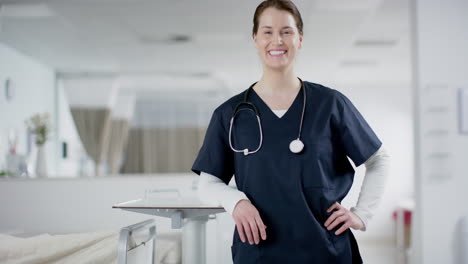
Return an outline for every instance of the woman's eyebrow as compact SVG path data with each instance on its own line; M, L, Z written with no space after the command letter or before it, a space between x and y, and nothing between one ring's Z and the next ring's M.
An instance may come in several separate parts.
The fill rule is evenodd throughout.
M290 26L285 26L281 29L292 29L292 27ZM265 28L270 29L273 27L269 26L263 26L260 28Z

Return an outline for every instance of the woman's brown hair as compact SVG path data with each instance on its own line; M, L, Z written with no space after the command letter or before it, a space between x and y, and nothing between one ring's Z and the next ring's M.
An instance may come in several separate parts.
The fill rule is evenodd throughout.
M254 14L253 23L253 27L252 36L256 35L258 30L259 24L259 19L264 10L270 7L289 12L294 18L296 22L296 25L300 34L303 35L303 22L299 11L296 6L292 1L286 0L265 0L257 6Z

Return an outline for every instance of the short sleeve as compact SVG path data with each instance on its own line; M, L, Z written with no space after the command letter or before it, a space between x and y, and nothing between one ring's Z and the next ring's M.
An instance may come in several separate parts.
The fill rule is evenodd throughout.
M216 176L228 184L234 173L234 158L233 151L230 149L228 139L228 132L222 122L221 113L217 110L215 110L212 116L206 132L204 140L202 145L191 169L194 172L199 175L203 172Z
M338 111L338 136L347 156L352 159L356 167L358 167L370 158L380 147L382 143L358 110L346 96L337 91L337 100L336 100Z

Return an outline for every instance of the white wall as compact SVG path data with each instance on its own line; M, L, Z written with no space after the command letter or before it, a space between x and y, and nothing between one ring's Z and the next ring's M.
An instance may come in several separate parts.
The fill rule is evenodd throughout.
M31 116L37 113L49 112L51 115L51 121L54 122L55 107L54 98L54 89L55 75L53 70L1 43L0 44L0 146L0 169L3 169L4 159L5 155L8 149L8 131L15 128L19 134L19 143L18 154L26 154L26 128L23 122ZM55 162L54 158L56 146L52 138L46 145L48 155L47 160L50 173L55 173ZM7 101L5 97L4 83L7 78L11 79L14 90L14 97L11 101Z
M64 178L23 180L19 179L6 179L0 180L0 194L2 218L0 222L0 232L11 230L23 231L30 233L57 233L86 232L104 230L113 230L153 217L149 215L142 215L111 208L115 204L144 197L145 189L166 188L177 186L185 194L190 194L192 181L195 177L191 175L153 175L143 176L133 175L128 177L111 176L99 178L81 178L70 179ZM165 230L170 230L170 221L164 218L158 218L158 228Z
M415 184L417 208L417 217L414 226L415 236L413 240L415 249L415 257L412 263L468 263L459 259L460 251L460 233L459 222L461 217L468 214L466 203L468 196L466 189L468 182L466 167L468 152L468 135L459 134L457 119L457 89L462 88L468 88L468 29L468 2L460 0L439 1L435 0L415 0L412 8L414 41L415 90L417 94L416 99L417 106L415 114L417 118L416 129L417 142L416 149L416 164L417 180ZM442 134L428 134L435 129L446 132ZM444 155L430 155L436 153Z

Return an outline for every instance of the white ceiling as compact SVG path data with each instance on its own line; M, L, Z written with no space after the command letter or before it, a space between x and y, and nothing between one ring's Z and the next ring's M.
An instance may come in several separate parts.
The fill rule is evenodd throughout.
M220 83L233 90L244 90L245 86L258 79L261 73L261 66L251 39L252 18L255 8L260 1L244 0L240 1L214 0L51 0L0 0L2 4L0 19L0 41L38 60L59 72L69 75L79 74L96 75L115 75L121 80L125 89L153 89L157 86L167 86L168 82L177 83L180 77L180 86L186 87L189 79L211 79L214 87ZM410 82L410 61L408 0L295 0L304 18L304 45L297 61L297 74L310 81L351 83ZM185 43L169 43L168 38L187 34L192 41Z

